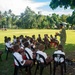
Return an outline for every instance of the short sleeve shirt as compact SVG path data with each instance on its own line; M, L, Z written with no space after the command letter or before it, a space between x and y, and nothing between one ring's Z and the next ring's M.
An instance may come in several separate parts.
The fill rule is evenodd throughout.
M47 58L47 54L44 52L39 50L35 53L40 54L43 56L44 56L45 60ZM39 61L44 62L42 58L39 58L38 54L37 56L37 60L41 60Z
M25 60L23 60L22 55L17 52L14 52L13 54L20 63L22 65L24 65L25 64ZM18 62L14 59L15 65L19 66Z

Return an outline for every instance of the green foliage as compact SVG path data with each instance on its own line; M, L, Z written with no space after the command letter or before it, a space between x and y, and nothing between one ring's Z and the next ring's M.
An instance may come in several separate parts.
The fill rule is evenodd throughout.
M74 13L75 15L74 11L73 13L70 17L70 15L64 15L64 14L60 16L59 15L54 13L51 15L46 15L48 16L44 15L40 15L42 14L39 12L37 13L39 14L37 14L28 7L27 7L25 11L19 15L18 16L12 13L12 10L6 11L3 13L0 11L0 28L12 28L13 30L13 28L28 29L32 29L36 28L41 29L45 28L45 29L49 28L47 29L51 28L55 29L53 28L59 28L59 24L63 22L71 23L69 25L73 24L72 25L73 27L75 23L74 19L75 21L74 16L75 18ZM71 21L70 19L71 16Z
M50 5L49 5L53 10L57 8L58 7L64 7L66 10L69 6L71 9L75 9L75 4L74 0L51 0ZM71 16L63 15L62 15L60 19L61 19L61 22L68 22L72 29L75 27L75 12L74 14L75 11L75 10L74 10ZM70 27L68 26L67 24L68 28Z
M50 5L49 5L52 9L56 9L59 5L59 7L64 7L66 10L69 6L72 10L73 9L75 8L75 0L51 0Z
M70 25L72 29L74 28L75 24L75 11L73 11L72 15L67 17L66 21L67 19L67 21Z

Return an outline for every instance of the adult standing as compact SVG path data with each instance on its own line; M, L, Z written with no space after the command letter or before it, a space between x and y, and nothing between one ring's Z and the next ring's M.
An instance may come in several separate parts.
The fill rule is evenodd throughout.
M63 24L60 24L60 30L61 28L60 33L55 34L58 36L60 36L60 43L63 47L64 48L66 41L66 32L65 28Z

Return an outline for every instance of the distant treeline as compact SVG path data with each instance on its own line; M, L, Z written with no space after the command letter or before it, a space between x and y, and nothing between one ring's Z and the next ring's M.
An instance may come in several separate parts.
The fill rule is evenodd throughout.
M17 15L13 14L11 9L8 11L3 12L3 14L0 10L0 28L10 28L15 29L13 28L17 29L15 28L29 29L37 28L38 29L46 29L46 28L50 29L59 28L59 24L61 23L65 24L66 28L69 29L73 29L75 26L75 11L72 12L72 15L64 15L64 14L60 16L59 14L55 14L55 13L48 15L41 15L41 12L37 12L39 13L37 14L28 7L27 7L25 11L19 15Z

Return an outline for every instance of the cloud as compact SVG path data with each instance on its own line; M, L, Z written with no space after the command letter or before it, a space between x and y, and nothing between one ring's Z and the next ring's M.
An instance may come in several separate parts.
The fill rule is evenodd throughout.
M62 13L61 11L57 9L56 10L52 10L50 9L52 8L48 7L48 9L47 11L46 6L48 6L49 6L49 5L50 1L44 2L35 2L32 0L0 0L0 11L5 12L3 11L8 11L10 8L14 14L18 15L23 12L24 12L27 6L32 10L36 12L37 14L39 10L41 13L42 14L44 15L48 15L53 13L60 14L60 15L63 14L70 14L73 12L71 11L67 12L63 10L62 9ZM45 9L42 8L45 7ZM68 8L68 10L69 10L69 9ZM57 10L59 11L56 11Z
M72 13L72 11L66 12L62 11L64 12L58 11L53 12L55 11L41 11L41 14L44 15L50 15L54 13L61 15L63 14L67 15L71 15Z
M61 15L63 14L67 15L71 15L72 13L74 11L69 8L66 9L62 8L58 8L54 10L53 11L50 7L48 10L41 10L41 14L46 15L50 15L54 13Z
M48 2L34 2L31 0L0 0L0 10L4 12L4 11L8 11L9 9L13 10L11 11L16 14L16 15L22 13L20 12L24 12L26 7L27 7L27 6L31 8L31 10L35 11L36 13L40 10L37 8L43 7L43 6L48 4Z
M42 11L41 7L46 6L44 5L48 5L49 2L36 2L38 3L32 2L29 7L34 11L37 13L39 12L37 11ZM33 5L33 3L34 3L34 4Z

